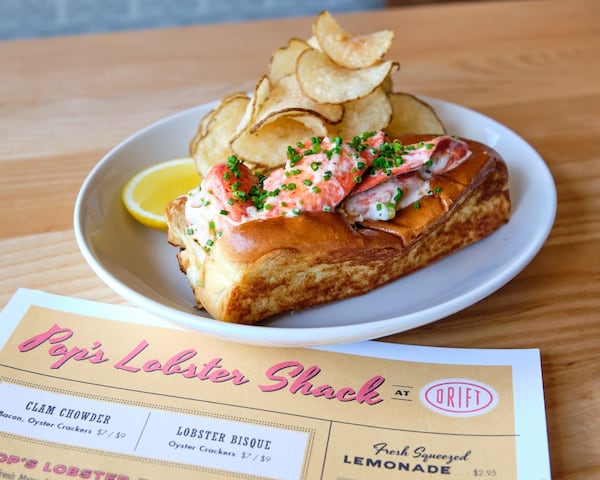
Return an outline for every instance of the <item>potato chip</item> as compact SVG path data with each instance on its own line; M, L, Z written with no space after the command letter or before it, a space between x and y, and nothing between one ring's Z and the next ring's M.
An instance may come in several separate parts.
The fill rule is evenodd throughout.
M208 126L215 113L217 109L216 108L211 110L201 119L198 130L198 133L202 136L206 135L208 130ZM240 95L247 96L243 93L236 93L232 95L235 96ZM229 96L222 100L226 102Z
M216 107L205 114L201 119L198 127L197 132L190 145L190 152L192 157L194 153L192 146L192 143L196 143L203 137L208 133L209 127L216 113L220 111L223 107L231 101L240 98L240 97L247 98L247 94L244 92L235 92L224 97L221 101Z
M309 46L316 50L321 51L321 48L317 39L313 34L312 36L307 39L306 41Z
M315 115L332 124L340 122L344 114L344 107L339 104L320 104L315 102L304 94L298 83L295 75L291 74L283 77L273 86L268 97L263 103L254 120L254 124L249 128L252 134L264 124L277 118L283 115Z
M268 76L273 85L283 77L295 72L297 59L302 52L308 48L310 48L307 42L303 40L295 38L291 38L286 46L279 48L272 53L269 65Z
M309 130L311 132L310 137L323 137L328 135L329 131L326 122L320 117L316 115L306 114L301 114L293 117L293 119L305 125ZM304 137L301 139L296 139L296 141L301 140L305 140L309 137Z
M256 84L254 92L249 101L246 107L246 109L239 123L237 128L233 133L232 138L235 138L241 134L245 129L250 127L254 122L259 110L268 98L271 90L271 83L267 76L263 76Z
M189 147L189 153L190 157L194 156L196 152L198 144L202 137L206 135L207 131L207 127L213 115L214 115L215 109L212 109L203 116L200 121L197 131L195 135L190 142Z
M195 149L193 157L197 169L200 174L205 175L209 168L216 163L226 160L232 153L229 141L232 135L236 130L250 100L245 93L236 93L225 98L214 111L204 127L206 133L195 142Z
M384 30L365 35L351 36L343 29L328 11L323 11L317 17L313 27L313 32L323 52L339 66L351 69L363 69L373 66L381 60L390 47L395 33L390 30Z
M386 129L386 133L392 137L396 137L405 133L428 134L441 134L446 132L446 129L434 110L430 105L411 94L407 93L396 92L388 94L392 105L393 113L391 122Z
M281 116L275 120L265 124L253 134L247 129L231 142L231 147L234 153L242 160L254 165L258 170L265 171L282 166L287 161L287 146L295 145L297 141L319 135L314 129L308 127L296 117L288 116Z
M330 132L334 131L336 136L339 136L345 139L350 139L364 132L384 130L390 122L392 117L392 106L388 96L382 87L378 87L370 94L363 98L346 103L344 106L345 111L343 121L339 124L330 128Z
M393 80L391 72L385 79L381 85L381 86L386 93L392 92L393 88Z
M343 103L361 98L367 95L384 82L396 64L390 60L368 68L357 70L351 70L337 65L321 52L313 49L307 49L298 58L296 73L299 84L306 95L318 103L332 103L336 104Z

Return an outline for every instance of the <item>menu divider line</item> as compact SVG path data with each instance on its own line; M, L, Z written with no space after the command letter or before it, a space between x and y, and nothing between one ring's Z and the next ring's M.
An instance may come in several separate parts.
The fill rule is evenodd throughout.
M139 433L138 438L135 445L133 449L134 452L136 452L140 442L144 433L150 417L152 413L152 411L150 410L142 427Z
M333 422L331 420L329 423L327 436L326 441L326 446L323 459L320 478L323 479L324 471L325 467L327 463L327 459L329 450L329 446L331 435L331 431Z

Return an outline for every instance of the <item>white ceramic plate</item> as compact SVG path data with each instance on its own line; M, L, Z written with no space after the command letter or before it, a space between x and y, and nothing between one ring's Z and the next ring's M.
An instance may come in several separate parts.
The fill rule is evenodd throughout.
M165 233L143 227L131 218L122 205L120 195L124 183L140 169L163 160L187 155L187 148L201 118L214 104L203 105L166 118L138 132L113 149L97 164L83 184L75 205L74 228L78 244L86 260L103 281L128 301L178 325L231 341L268 346L313 346L372 339L417 327L450 315L473 304L494 292L516 276L532 259L543 245L553 225L556 209L556 189L551 175L543 160L531 146L509 129L493 120L469 109L435 99L425 98L435 109L451 133L483 142L498 150L508 163L513 212L509 223L489 237L426 268L364 295L314 308L280 315L258 326L235 325L214 320L207 313L193 309L193 297L185 276L181 274L175 257L176 249L167 243Z

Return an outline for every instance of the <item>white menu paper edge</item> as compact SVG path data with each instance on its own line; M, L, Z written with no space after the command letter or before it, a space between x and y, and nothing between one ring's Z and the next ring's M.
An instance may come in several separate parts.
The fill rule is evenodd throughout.
M528 480L550 480L551 476L540 350L535 348L523 349L482 349L418 346L372 341L363 341L352 343L316 347L312 348L346 354L395 360L442 364L511 366L513 374L514 410L516 438L517 478ZM19 288L0 313L0 351L30 306L34 305L75 314L85 315L109 320L181 330L183 329L150 313L136 307L111 304L54 294L38 290Z

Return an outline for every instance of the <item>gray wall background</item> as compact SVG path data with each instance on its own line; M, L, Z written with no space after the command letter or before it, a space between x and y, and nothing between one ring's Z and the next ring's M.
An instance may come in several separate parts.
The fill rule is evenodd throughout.
M385 7L385 0L0 0L0 40L8 40L111 31L129 29L152 28L208 23L228 22L252 19L285 17L301 15L313 15L325 9L335 12L357 11Z

